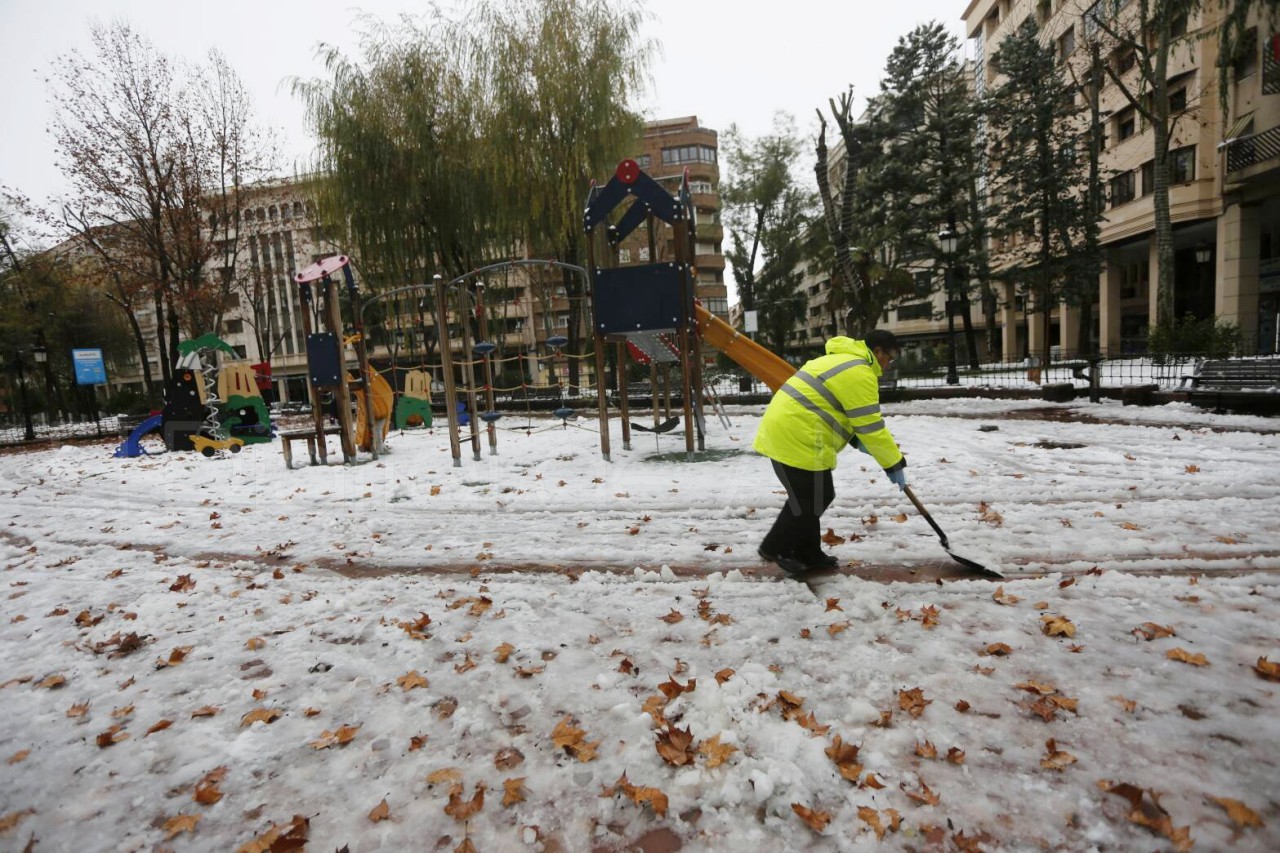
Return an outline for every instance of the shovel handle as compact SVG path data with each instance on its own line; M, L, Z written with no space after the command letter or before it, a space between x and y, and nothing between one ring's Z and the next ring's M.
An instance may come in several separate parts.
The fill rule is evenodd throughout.
M938 536L944 549L949 547L948 539L946 535L935 521L927 510L913 492L910 486L904 486L903 491L918 511L933 529Z

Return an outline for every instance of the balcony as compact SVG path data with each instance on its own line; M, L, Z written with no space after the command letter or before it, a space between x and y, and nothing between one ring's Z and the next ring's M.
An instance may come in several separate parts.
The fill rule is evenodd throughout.
M1267 130L1231 140L1227 145L1226 157L1228 174L1241 172L1264 162L1280 157L1280 125Z

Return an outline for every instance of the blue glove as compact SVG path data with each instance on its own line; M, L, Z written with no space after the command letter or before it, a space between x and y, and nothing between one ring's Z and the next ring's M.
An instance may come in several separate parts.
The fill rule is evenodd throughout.
M856 435L851 438L849 443L858 450L868 455L872 455L870 452L863 443L859 441Z
M905 491L907 484L907 479L905 471L905 466L894 469L887 469L886 474L890 481L897 485L900 489Z

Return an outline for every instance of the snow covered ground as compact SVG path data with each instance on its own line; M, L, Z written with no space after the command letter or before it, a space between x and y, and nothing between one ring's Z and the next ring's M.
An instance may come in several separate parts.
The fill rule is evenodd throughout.
M961 554L1008 571L1009 581L938 580L947 555L901 494L856 452L842 456L828 544L850 572L801 585L759 562L754 549L782 501L768 464L749 450L759 411L731 411L732 429L708 420L707 453L687 463L680 437L637 434L626 451L615 419L612 463L602 462L592 425L504 418L497 453L452 466L445 430L391 436L392 452L375 463L286 471L274 443L214 461L183 453L116 461L105 446L72 446L0 457L6 525L0 531L5 600L0 630L0 849L79 850L265 850L306 833L313 849L401 850L807 849L905 849L1280 849L1280 536L1280 422L1167 408L957 399L886 406L915 490Z

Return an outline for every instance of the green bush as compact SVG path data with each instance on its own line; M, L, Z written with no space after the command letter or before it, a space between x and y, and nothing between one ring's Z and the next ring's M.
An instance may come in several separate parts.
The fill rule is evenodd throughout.
M1199 319L1189 314L1183 318L1153 326L1148 337L1148 351L1158 363L1172 356L1199 355L1212 358L1222 358L1235 354L1239 349L1241 338L1239 327L1232 322L1212 317Z

